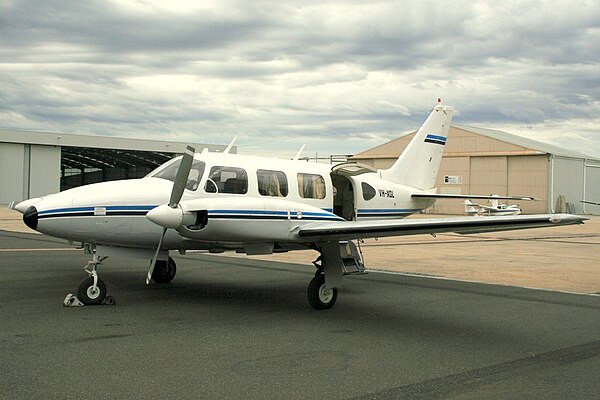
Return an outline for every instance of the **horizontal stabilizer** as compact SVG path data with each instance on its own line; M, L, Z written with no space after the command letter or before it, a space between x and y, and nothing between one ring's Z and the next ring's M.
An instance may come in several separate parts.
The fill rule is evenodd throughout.
M477 199L500 200L520 200L535 201L539 199L533 197L521 196L509 196L487 195L470 195L448 194L413 193L411 196L413 198L430 199Z
M600 205L600 202L595 202L591 201L581 200L580 202L582 203L594 205Z
M475 217L438 218L424 219L408 219L388 221L355 221L315 222L299 229L295 234L301 239L318 242L325 241L352 240L356 239L423 234L450 232L465 234L546 227L561 225L581 224L586 218L575 215L565 214L540 214L534 215Z

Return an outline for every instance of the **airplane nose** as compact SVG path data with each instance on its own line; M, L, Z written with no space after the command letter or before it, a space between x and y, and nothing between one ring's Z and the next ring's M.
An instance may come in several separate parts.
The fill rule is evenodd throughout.
M13 208L18 211L22 214L24 214L27 209L31 206L41 201L43 199L41 198L33 198L31 199L25 200L17 204L13 204Z
M23 215L23 220L26 225L30 228L34 230L36 230L38 225L38 211L34 206L30 206L25 212Z

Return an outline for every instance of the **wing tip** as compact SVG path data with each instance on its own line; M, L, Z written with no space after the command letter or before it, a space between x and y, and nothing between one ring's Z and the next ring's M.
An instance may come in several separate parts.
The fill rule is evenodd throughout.
M549 218L549 222L558 225L579 224L583 224L588 218L582 216L570 214L552 214Z

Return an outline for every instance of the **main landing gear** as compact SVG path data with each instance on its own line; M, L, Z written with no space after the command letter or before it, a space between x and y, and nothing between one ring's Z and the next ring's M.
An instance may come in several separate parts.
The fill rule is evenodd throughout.
M329 242L321 243L315 248L321 253L313 263L317 269L314 278L309 282L307 293L308 301L311 307L318 310L330 309L334 306L338 296L338 288L342 286L342 279L344 275L365 274L366 272L360 251L354 243L349 241L344 241L340 242Z
M338 292L338 288L330 288L325 285L325 276L323 270L317 270L316 274L309 284L307 293L308 297L308 301L312 308L319 310L329 309L333 307L337 299Z
M169 283L173 280L176 274L176 263L170 256L167 260L157 260L152 274L151 279L156 283L162 284Z

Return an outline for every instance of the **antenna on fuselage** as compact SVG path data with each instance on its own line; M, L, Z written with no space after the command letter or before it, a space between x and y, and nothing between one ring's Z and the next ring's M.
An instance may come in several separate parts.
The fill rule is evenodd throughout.
M293 161L297 161L302 153L306 145L304 143L296 154L292 159Z
M233 139L223 152L223 154L228 154L233 146L238 137L239 136L235 136Z

